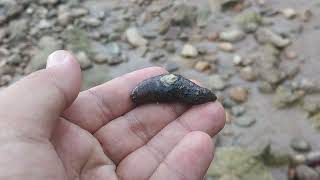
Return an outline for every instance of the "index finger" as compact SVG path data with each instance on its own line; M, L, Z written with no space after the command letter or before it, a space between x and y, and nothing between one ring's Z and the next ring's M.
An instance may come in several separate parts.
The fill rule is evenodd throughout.
M136 71L127 74L114 79L101 85L97 86L85 91L81 92L77 98L74 102L63 114L65 118L90 132L94 132L102 126L106 124L110 121L124 114L134 108L134 105L130 97L131 92L134 87L140 82L148 78L162 74L167 73L166 70L160 67L151 67Z

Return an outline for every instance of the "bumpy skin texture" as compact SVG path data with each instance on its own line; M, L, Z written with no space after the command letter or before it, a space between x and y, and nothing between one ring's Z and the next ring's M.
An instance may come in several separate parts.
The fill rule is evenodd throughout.
M165 76L168 76L168 74L164 74L162 75L156 76L143 81L137 85L137 87L133 89L132 94L131 92L131 97L134 103L139 104L151 103L158 102L179 102L192 105L201 104L212 101L215 101L217 98L213 92L208 89L201 87L189 80L180 75L172 75L177 78L174 82L169 85L164 83L160 80Z

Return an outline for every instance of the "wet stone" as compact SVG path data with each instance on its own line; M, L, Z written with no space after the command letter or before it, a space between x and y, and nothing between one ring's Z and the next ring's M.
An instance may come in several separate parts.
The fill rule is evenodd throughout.
M165 36L165 39L170 40L174 40L178 38L181 32L181 29L178 27L173 27L169 28L169 29Z
M291 148L298 152L309 152L311 150L311 146L308 141L307 141L303 138L293 138L290 143Z
M242 29L246 32L251 33L256 31L261 23L262 23L262 19L261 15L255 12L244 12L237 16L235 21L237 22Z
M240 72L240 76L243 80L250 81L255 81L257 78L257 74L253 68L249 66L246 67L242 68L241 68Z
M92 68L92 63L89 59L86 53L81 51L75 54L75 55L80 65L81 69L85 70L90 68L91 66Z
M179 4L174 8L175 10L172 19L173 24L175 25L188 26L194 24L196 20L196 8L187 4Z
M151 62L152 61L157 61L165 57L166 57L166 53L164 51L160 50L157 51L153 52L152 52L149 58Z
M285 50L284 53L286 58L291 59L289 60L295 59L299 56L298 55L295 51L287 50Z
M175 53L176 49L175 44L172 42L167 42L165 48L169 53Z
M291 86L295 89L299 89L304 91L308 93L316 93L320 92L320 82L318 82L314 80L306 78L302 78L302 79L295 81L293 81Z
M11 65L18 65L22 62L22 58L21 55L17 54L14 54L9 57L8 58L7 63Z
M164 67L167 71L171 73L177 71L179 69L179 65L177 63L173 62L169 62L171 61L167 62L164 66Z
M220 40L230 42L236 42L241 40L245 38L245 33L243 31L236 29L232 30L226 31L220 33L219 36Z
M235 50L233 45L230 43L226 42L222 42L218 44L218 48L223 51L228 52L233 52Z
M274 106L280 109L283 108L290 106L298 102L304 96L304 92L302 91L295 91L291 89L288 87L283 86L279 86L276 90L276 92L273 98L273 102Z
M105 53L97 53L93 59L94 61L95 62L99 64L107 63L108 61L108 60L112 57Z
M229 94L231 98L232 99L237 102L239 103L243 103L243 102L247 101L248 97L248 89L243 87L234 87L230 89Z
M232 115L236 117L238 117L242 115L246 112L246 110L244 106L238 106L240 105L236 106L233 106L231 110Z
M272 93L274 90L271 84L265 81L262 81L258 83L258 89L261 93L268 94Z
M289 45L292 42L289 39L285 38L274 32L269 29L265 28L259 28L256 33L256 38L259 43L263 44L270 43L277 47L282 48L283 48Z
M228 85L228 84L225 79L224 79L219 75L212 75L209 77L208 84L209 82L209 87L215 90L221 90L225 89Z
M296 9L295 11L293 8L286 8L279 11L288 19L292 19L296 17L297 15Z
M235 122L233 123L237 125L237 126L246 128L250 127L256 123L256 119L254 117L250 116L243 116L235 118L233 122Z
M80 20L87 26L94 27L100 26L102 22L101 21L100 19L93 17L85 17Z
M229 97L224 97L223 101L222 102L223 106L226 108L233 108L231 107L238 105L234 102L236 101L234 101Z
M146 46L148 43L148 41L140 35L139 31L134 27L132 27L126 30L126 37L129 43L135 47Z
M217 32L213 32L209 34L207 38L208 38L209 41L216 41L219 37L219 33Z
M311 99L305 98L303 104L303 111L304 109L307 113L312 114L316 113L316 112L320 111L320 101L314 100L316 99Z
M195 47L190 44L185 44L182 49L181 52L181 56L189 58L193 58L197 56L198 56L198 51Z
M119 56L111 56L110 60L109 58L107 63L110 65L117 65L127 61L128 60L126 56L123 54Z
M237 66L241 65L243 61L242 57L239 55L234 55L233 60L233 64Z
M295 77L299 72L300 70L300 66L297 64L290 64L288 65L287 65L284 67L282 69L287 78L291 79Z
M7 74L8 75L4 75L0 76L0 86L4 86L7 85L12 81L13 77L12 76Z
M198 71L203 72L211 68L209 63L205 61L199 61L195 64L194 68Z

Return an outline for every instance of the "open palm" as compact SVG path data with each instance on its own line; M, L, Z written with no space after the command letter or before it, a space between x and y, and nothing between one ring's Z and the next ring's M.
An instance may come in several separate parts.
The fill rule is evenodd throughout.
M224 114L222 106L218 102L189 107L177 103L167 104L149 104L135 107L130 98L130 92L139 82L147 78L167 72L160 67L148 68L130 73L78 94L81 82L79 65L70 54L64 51L57 51L49 57L47 69L35 73L14 84L0 93L0 179L96 179L128 179L132 180L155 179L202 179L213 157L213 145L210 137L218 133L224 125Z

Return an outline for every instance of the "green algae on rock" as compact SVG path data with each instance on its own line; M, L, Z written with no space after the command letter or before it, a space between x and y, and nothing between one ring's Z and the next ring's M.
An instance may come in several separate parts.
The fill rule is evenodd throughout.
M193 105L207 103L205 102L215 101L217 98L213 92L208 89L201 87L189 80L180 75L170 74L164 74L158 76L152 77L143 81L136 86L131 93L131 97L134 103L139 104L159 102L179 102Z

